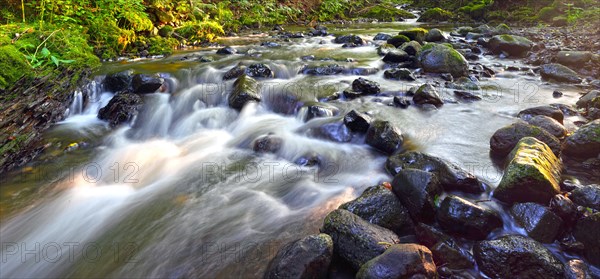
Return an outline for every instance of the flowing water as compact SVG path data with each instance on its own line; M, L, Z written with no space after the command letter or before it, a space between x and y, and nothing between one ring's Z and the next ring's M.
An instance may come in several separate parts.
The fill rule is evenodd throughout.
M99 79L86 88L88 100L83 92L77 92L67 117L44 136L53 146L32 164L9 175L0 188L1 239L2 243L0 278L97 277L160 278L201 277L260 277L269 260L282 243L317 232L326 213L361 193L367 187L391 179L383 167L386 158L363 143L365 138L355 135L341 143L332 140L347 137L339 121L348 110L357 109L397 124L406 136L407 147L447 159L471 171L493 188L499 181L502 172L489 157L489 138L499 128L515 121L515 114L524 108L551 103L573 104L579 95L576 88L542 83L539 78L504 71L498 64L522 66L519 61L503 60L487 56L478 62L497 70L497 77L481 81L484 100L471 103L448 103L436 110L413 107L401 109L389 105L393 96L435 78L424 76L410 83L383 79L382 71L365 77L381 84L383 95L347 101L329 101L341 113L304 122L306 110L301 107L333 91L342 91L357 77L356 71L334 76L310 76L298 73L303 64L338 64L353 68L383 68L374 46L345 49L331 42L333 37L294 39L277 48L260 47L259 42L271 39L263 33L224 40L225 44L235 45L243 54L217 57L213 48L178 53L166 59L107 64L105 71L132 69L145 73L161 73L167 81L167 92L146 95L146 108L131 125L112 130L95 116L115 93L103 91ZM227 97L234 81L222 81L223 74L238 63L265 62L275 73L275 79L261 80L263 102L248 105L240 112L227 107ZM332 34L353 33L370 38L378 32L394 32L414 24L392 23L329 27ZM257 154L251 150L254 139L272 132L283 139L283 147L275 154ZM180 59L195 55L213 56L216 62L200 63ZM330 125L329 139L317 132L324 125ZM554 99L551 92L558 89L564 92L563 98ZM299 59L305 55L314 55L317 60L307 62ZM504 231L520 232L509 221ZM572 128L575 118L566 118L566 126ZM312 158L318 158L318 164L302 164Z

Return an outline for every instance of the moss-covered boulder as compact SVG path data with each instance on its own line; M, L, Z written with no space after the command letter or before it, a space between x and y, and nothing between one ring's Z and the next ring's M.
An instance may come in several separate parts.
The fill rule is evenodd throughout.
M501 128L494 133L490 140L490 146L492 155L503 157L509 154L521 139L525 137L533 137L545 143L556 154L560 154L560 144L559 140L544 129L520 121Z
M260 86L258 82L254 79L244 74L242 75L234 82L233 89L228 98L229 106L235 109L240 110L244 107L245 104L251 101L260 102L261 100L260 90Z
M565 154L580 157L587 158L596 157L600 152L600 119L596 119L581 127L570 136L566 140L563 146Z
M397 35L392 37L387 40L387 44L393 45L394 47L398 47L407 42L411 41L412 40L408 37L404 35Z
M535 202L543 204L547 204L554 195L560 193L559 181L562 168L562 163L554 154L546 144L532 137L526 137L521 139L510 154L510 160L501 181L493 194L495 198L507 203L524 202Z
M416 17L415 15L409 12L395 7L391 5L379 4L381 5L376 5L370 8L364 13L364 17L372 19L376 19L380 21L388 22L395 21L401 21L405 19L411 19Z
M412 41L405 43L400 46L399 49L403 51L412 56L413 56L420 52L422 48L422 46L419 42L415 41Z
M413 40L417 41L421 44L423 42L428 32L426 29L420 28L414 28L412 29L401 31L397 34L399 35L403 35L407 37L411 40Z
M540 74L542 79L568 83L580 83L582 80L576 72L565 66L560 64L553 63L551 64L546 64L541 66L540 70Z
M464 56L457 51L445 45L439 44L426 44L421 50L418 56L418 59L422 67L426 72L437 73L449 73L454 77L468 76L468 63Z
M30 68L26 61L24 57L18 50L15 46L11 45L4 45L0 47L0 65L2 66L2 70L0 72L0 90L8 88L20 78L23 76L29 76L34 72L29 70Z
M503 23L502 23L495 27L495 30L494 30L497 35L503 35L510 34L512 31L512 29L507 25Z
M533 42L526 38L520 36L510 35L504 34L506 35L497 35L491 38L488 45L491 51L497 54L504 52L511 56L518 57L523 57L533 46Z
M437 29L438 28L433 28L432 30L431 28L425 37L425 41L428 42L439 42L447 40L441 30Z
M444 10L438 7L430 9L429 9L424 12L419 18L417 21L420 22L438 22L447 21L453 17L454 16L452 12Z

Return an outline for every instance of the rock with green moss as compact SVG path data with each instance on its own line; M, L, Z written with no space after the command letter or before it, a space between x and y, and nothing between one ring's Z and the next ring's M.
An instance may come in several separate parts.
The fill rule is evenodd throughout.
M420 43L416 41L411 41L401 45L399 48L403 51L412 56L413 56L420 52L422 47Z
M568 83L580 83L582 80L577 74L576 72L565 66L560 64L552 63L554 64L546 64L541 66L540 70L540 74L542 79Z
M377 51L378 55L383 56L384 56L389 52L396 49L396 48L394 45L386 43L387 44L379 45L381 46L377 47Z
M364 14L365 17L378 20L387 22L396 21L401 21L405 19L411 19L416 17L415 15L407 11L400 9L395 8L394 6L381 4L380 5L376 5L368 9Z
M326 277L333 254L333 242L330 236L326 234L317 234L308 236L290 243L281 248L268 266L264 276L265 279L286 278L321 278Z
M468 76L468 61L457 51L444 45L438 44L426 44L421 50L418 56L418 59L422 67L426 72L437 73L449 73L454 77Z
M393 45L394 47L398 47L405 43L410 41L411 39L408 37L404 35L397 35L390 38L387 40L387 44Z
M357 269L368 261L382 254L386 249L387 245L399 243L401 241L396 234L389 230L379 226L370 223L356 215L346 210L340 209L336 209L330 213L325 217L323 226L320 231L331 236L334 244L334 252L347 262L353 267Z
M533 42L528 39L524 37L512 35L508 35L497 35L491 38L488 44L488 46L493 53L499 54L503 52L511 56L518 57L523 57L533 46Z
M431 28L425 37L425 41L428 42L436 42L445 41L446 39L444 35L441 30L437 29L438 28L433 28L432 30Z
M233 89L228 98L229 106L235 109L240 110L244 107L245 104L252 101L259 102L261 101L260 86L258 82L254 79L244 74L243 74L234 82Z
M23 55L18 50L15 46L11 45L0 46L0 65L2 69L0 72L0 89L6 89L10 86L14 84L17 80L23 76L29 76L34 72L30 70L30 67L27 63Z
M532 137L525 137L519 141L509 156L510 160L501 181L492 196L504 202L511 204L517 202L534 202L542 204L547 204L553 196L560 193L560 188L559 184L562 167L561 161L557 158L549 147L544 143Z
M563 146L565 154L571 155L573 156L586 158L597 157L600 152L600 119L596 119L581 127L570 136L566 140Z
M165 25L159 29L158 34L163 37L168 37L172 36L172 35L174 31L173 27L168 25Z
M447 11L437 7L435 8L429 9L424 12L419 18L417 21L420 22L438 22L447 21L453 17L454 16L452 12Z
M504 35L509 34L512 32L511 28L507 25L503 23L502 23L495 27L495 33L499 35Z
M160 22L165 23L169 23L174 21L175 19L171 12L164 11L160 10L156 10L155 13L156 16Z
M560 150L560 144L559 140L544 129L530 125L522 121L520 121L501 128L494 133L490 140L491 153L494 155L503 157L509 154L521 139L527 137L533 137L545 143L555 154L559 154Z
M398 35L403 35L407 37L411 40L413 40L417 41L421 44L423 42L428 32L426 29L420 28L412 28L414 29L404 30L399 32Z

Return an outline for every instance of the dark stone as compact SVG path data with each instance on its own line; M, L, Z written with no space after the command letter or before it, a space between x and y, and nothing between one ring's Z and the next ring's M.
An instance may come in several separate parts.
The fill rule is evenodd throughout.
M415 81L416 79L410 70L405 68L395 68L393 69L389 69L384 72L384 78L387 79L405 80L410 81Z
M342 92L342 94L345 98L350 100L353 99L359 98L363 95L362 94L361 92L358 92L347 89Z
M415 244L397 244L391 246L381 255L369 261L363 265L357 273L356 278L360 279L381 278L422 278L433 279L437 278L436 266L433 260L431 252L427 247Z
M488 240L479 242L475 244L473 250L476 261L481 271L486 275L493 279L518 278L533 278L562 279L564 273L562 263L546 248L538 242L527 237L518 235L507 235L494 240Z
M362 78L357 78L359 79L354 80L352 84L352 90L356 92L359 92L364 95L374 95L380 93L380 91L379 84L375 82Z
M448 232L459 235L466 238L476 240L484 240L492 230L502 227L503 223L500 215L496 212L477 205L457 196L450 195L443 200L437 212L437 218L438 222L443 229Z
M588 108L589 104L596 98L600 97L600 90L591 90L591 91L587 93L581 97L579 99L576 103L577 107L582 108Z
M391 231L382 227L369 223L358 216L346 210L340 209L336 209L328 214L325 218L323 227L320 231L331 236L334 244L334 252L350 264L354 268L358 269L362 265L381 254L386 250L386 246L382 242L393 244L400 243L398 236Z
M563 112L559 109L555 108L551 106L538 106L540 107L535 107L526 109L519 112L518 117L526 121L527 121L535 116L540 115L547 116L552 118L556 120L560 123L562 124L563 122L564 116Z
M574 229L573 234L576 240L582 242L585 249L584 253L586 258L591 264L596 266L600 266L600 237L598 237L598 232L600 232L600 211L589 216L579 219Z
M524 122L517 122L507 126L506 126L496 131L490 140L490 146L492 154L503 157L509 154L510 152L523 137L533 137L545 143L555 154L559 154L561 148L559 140L544 129L530 125Z
M227 46L222 48L216 51L217 54L226 55L236 54L237 52L237 50L229 46Z
M563 96L564 94L560 91L555 90L554 92L553 90L553 97L555 98L559 98Z
M322 278L326 277L333 254L333 241L329 235L325 234L320 234L316 235L311 235L289 243L280 249L276 255L271 261L268 266L264 276L265 279L288 278Z
M336 142L350 142L352 138L352 135L349 129L343 123L339 122L333 122L324 124L315 129L311 129L309 134L315 137L325 139Z
M132 78L132 71L125 71L117 73L110 74L106 76L103 82L103 86L105 90L109 91L114 93L126 90L129 88Z
M518 36L506 35L498 35L491 38L487 44L487 45L495 54L499 54L503 52L516 57L523 57L533 46L532 42L526 38Z
M228 98L228 102L230 107L240 111L243 108L245 104L252 101L261 102L260 87L257 81L250 77L246 75L242 75L234 82L233 89Z
M283 144L283 139L279 137L271 135L268 135L257 138L254 142L253 145L253 149L255 152L264 153L277 153L281 148Z
M366 43L360 36L354 35L350 34L352 35L347 35L339 36L334 39L334 43L341 44L352 44L358 46L366 45Z
M304 120L304 121L308 121L314 118L329 117L335 116L339 113L339 109L331 105L325 104L327 103L314 102L310 102L304 105L307 110L306 116Z
M413 97L413 102L418 105L429 104L435 105L437 107L443 105L443 102L438 94L437 90L436 89L433 85L429 84L424 84L418 89Z
M474 260L472 255L467 251L458 246L455 242L451 241L442 241L434 245L431 249L435 263L440 266L444 266L453 269L465 269L474 267Z
M343 120L345 125L353 132L366 133L369 127L372 120L369 116L363 113L359 112L355 110L351 111L345 115Z
M456 96L463 100L470 101L476 101L481 100L483 99L479 96L471 92L465 91L455 90L454 93Z
M226 72L223 76L223 80L228 80L237 78L246 73L246 66L241 65L237 65Z
M549 206L550 206L550 210L562 219L564 223L568 226L572 225L576 221L577 215L577 206L568 198L560 194L556 194L551 200Z
M387 154L391 154L401 149L403 142L403 136L401 131L394 125L388 121L375 120L371 125L367 131L366 138L366 143L371 146L380 151Z
M557 236L562 226L562 219L548 208L544 206L534 203L520 203L518 204L514 204L511 208L511 213L519 225L523 227L531 238L543 243L552 243Z
M542 115L538 115L528 120L528 124L539 127L547 131L554 136L559 139L563 138L567 135L568 131L563 125L553 118L546 116Z
M368 188L356 199L341 205L339 209L345 209L355 214L371 223L391 230L399 236L413 234L414 230L414 226L407 209L402 204L392 191L382 186L374 186Z
M406 108L410 105L410 101L406 98L404 97L394 96L393 101L394 105L401 108Z
M108 121L110 126L113 127L119 126L121 124L131 121L139 112L143 104L143 99L139 95L130 93L119 93L112 98L107 105L99 110L98 117L100 119Z
M542 79L549 80L554 80L559 82L574 83L581 83L582 79L578 76L576 72L567 67L560 64L546 64L541 66L540 72Z
M418 152L412 151L407 152L391 156L387 159L385 167L388 173L394 176L403 169L416 169L435 173L443 188L448 191L460 191L477 194L484 192L484 188L482 184L474 175L452 163L443 160L443 159Z
M262 42L261 45L262 46L270 48L280 47L281 45L275 42L265 41L267 42Z
M409 61L411 60L410 56L405 52L401 50L397 49L392 49L387 52L383 58L383 61L387 63L399 63Z
M379 33L375 36L374 36L373 40L382 40L386 41L391 38L392 38L392 36L388 34L383 33Z
M151 75L137 74L133 76L131 83L133 92L133 93L142 94L153 93L160 89L164 82L164 79L157 75Z
M438 243L443 242L453 242L452 238L446 234L434 227L423 223L418 223L415 227L415 234L417 238L419 243L424 245L430 249Z
M410 169L406 169L400 171L394 178L392 182L392 187L393 191L407 209L414 220L426 223L432 223L435 218L435 211L436 207L435 202L436 197L442 193L442 188L438 179L434 174L420 170Z
M567 137L565 142L563 148L565 154L577 157L586 158L590 158L597 157L600 153L600 119L597 119L586 124L581 127L568 137Z
M340 74L345 70L344 67L336 64L331 64L333 65L307 67L302 70L301 71L302 74L311 75L333 75Z
M402 35L397 35L393 37L392 37L387 40L387 44L393 45L394 47L398 47L402 45L403 43L408 42L411 40L407 37Z
M270 68L270 67L266 65L261 63L256 63L258 64L252 64L248 66L246 70L246 74L251 77L258 78L273 78L274 74Z
M600 185L593 184L579 187L574 190L569 194L569 198L576 204L582 206L591 208L600 211Z

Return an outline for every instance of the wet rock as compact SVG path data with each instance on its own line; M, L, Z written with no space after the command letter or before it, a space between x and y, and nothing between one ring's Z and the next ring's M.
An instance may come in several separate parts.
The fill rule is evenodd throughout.
M408 210L413 219L420 222L431 223L435 220L435 198L442 193L442 188L438 179L434 174L420 170L410 169L406 169L400 171L394 178L392 182L392 190Z
M274 74L270 68L270 67L266 65L261 63L256 63L258 64L252 64L247 67L246 72L247 75L254 78L273 78Z
M503 176L493 195L497 199L507 203L524 202L535 202L543 204L547 204L554 195L560 193L560 189L559 184L562 165L560 161L548 147L543 142L531 137L525 137L519 141L509 156L510 160Z
M459 52L445 45L439 44L429 44L422 48L422 50L418 56L419 61L422 67L426 72L437 73L449 73L454 77L468 76L468 62Z
M265 47L272 48L280 47L281 45L275 42L267 41L263 42L260 45Z
M336 107L325 103L317 102L309 102L304 105L306 109L306 116L304 120L304 121L308 121L314 118L327 117L331 117L336 115L339 113L339 109Z
M402 44L410 41L410 38L407 37L403 35L397 35L392 37L387 40L387 44L393 45L394 47L398 47L402 45Z
M405 52L401 50L397 49L392 49L387 52L383 58L383 61L387 63L399 63L403 62L410 61L410 56Z
M436 29L438 28L433 28L432 30L431 28L425 37L425 41L428 42L439 42L447 40L441 31L442 30Z
M416 41L412 41L402 44L399 48L399 49L407 53L408 55L413 56L420 52L422 48L421 44Z
M223 80L228 80L237 78L246 73L246 69L247 67L243 65L237 65L226 72L223 76Z
M574 223L577 217L577 206L568 198L560 194L553 196L550 202L550 210L562 219L565 225L570 226Z
M437 157L414 151L411 151L391 156L387 160L385 165L387 172L394 176L403 169L416 169L435 173L440 183L446 191L461 191L475 194L484 192L484 188L480 181L472 174L454 164Z
M534 116L541 115L550 117L556 120L561 124L563 123L564 115L560 109L548 105L546 106L541 106L525 109L518 113L518 117L526 121L527 121L534 117Z
M577 130L570 136L566 140L563 146L564 153L573 156L585 158L590 158L597 157L600 153L600 119L597 119L588 123L581 127Z
M309 35L312 36L325 36L329 35L327 27L321 25L317 25L315 28L311 28L310 32L309 30Z
M588 261L593 265L600 266L600 237L598 237L598 232L600 232L600 213L594 213L589 216L579 219L574 229L573 234L576 240L582 242L584 245L584 254Z
M439 266L443 266L447 267L451 269L463 269L470 268L474 267L474 260L472 255L467 251L463 249L459 246L453 241L442 241L434 245L431 249L435 263Z
M591 208L600 211L600 185L594 184L583 186L577 188L570 192L569 197L572 201L578 205Z
M560 139L564 138L568 132L566 128L560 123L556 120L547 116L541 115L537 115L528 121L529 124L544 129L557 138Z
M378 48L377 46L377 51L378 55L383 56L384 56L387 54L391 51L396 49L396 47L390 44L386 44L388 43L381 45Z
M489 233L495 229L502 227L503 222L499 214L492 210L482 207L457 196L450 195L442 201L437 212L437 218L438 222L443 229L448 232L459 235L466 238L476 240L482 240L486 238Z
M359 92L364 95L375 95L379 93L380 93L380 91L379 84L375 82L362 78L357 78L359 79L354 80L352 84L352 90L356 92Z
M506 156L516 145L523 137L533 137L545 143L555 154L559 154L560 150L560 144L559 140L544 129L521 122L517 122L502 128L496 131L490 140L490 146L492 154L499 156Z
M518 224L525 229L528 235L535 240L544 243L552 243L557 236L562 226L562 219L551 211L550 208L534 203L519 203L512 206L510 211Z
M590 271L588 266L582 261L578 259L570 259L565 265L565 279L592 279L594 278Z
M432 279L437 278L436 266L433 260L431 252L427 247L415 244L397 244L391 246L382 254L364 264L357 273L356 278L362 279L373 278L428 278Z
M414 226L407 209L401 203L399 199L395 196L393 192L383 186L374 186L368 188L356 199L341 205L339 208L347 210L357 215L370 223L386 228L401 236L414 233Z
M254 79L246 75L242 75L234 82L233 89L228 98L228 103L230 107L240 111L243 108L245 104L252 101L259 102L261 101L260 86L258 82Z
M130 93L119 93L112 98L107 105L99 110L98 117L100 119L108 121L111 127L116 127L121 124L126 123L134 119L135 116L137 116L143 104L143 99L139 95Z
M228 46L218 49L216 53L222 55L227 55L236 54L237 52L237 50L232 47Z
M333 65L319 66L315 66L307 67L302 70L301 71L302 74L311 75L333 75L340 74L344 71L344 67L336 64L331 64Z
M533 42L526 38L520 36L510 35L496 35L490 39L487 45L495 54L499 54L503 52L511 56L518 57L523 57L533 46Z
M268 266L264 276L265 279L288 278L325 278L333 255L333 241L329 235L325 234L317 234L308 236L290 243L281 248L276 255L271 261Z
M126 90L129 88L132 78L132 71L125 71L117 73L110 74L106 76L103 82L103 86L105 90L109 91L114 93Z
M443 242L449 243L454 242L452 238L435 227L422 223L418 223L415 227L415 235L417 238L419 243L431 249L438 243Z
M315 129L311 129L309 134L315 137L325 139L336 142L350 142L352 138L352 134L348 128L343 123L339 122L331 122L333 123L328 123L321 125Z
M538 242L525 236L515 235L507 235L494 240L487 240L476 243L473 249L475 259L481 271L486 275L493 279L516 278L549 278L555 279L563 278L563 267L560 261L546 248Z
M429 104L435 105L437 107L443 105L443 102L438 94L437 90L433 85L429 84L424 84L418 89L413 97L413 102L418 105Z
M391 154L401 149L403 142L403 136L401 131L395 125L388 121L377 120L373 122L367 131L366 138L366 143L376 149L382 152L387 154Z
M366 133L369 127L372 120L369 116L363 113L359 112L355 110L352 110L344 116L344 120L343 118L344 123L351 131L361 133Z
M583 67L586 63L592 59L592 52L588 51L559 51L556 58L558 63L568 66Z
M353 45L358 46L366 45L366 43L360 36L354 35L342 35L344 36L339 36L334 39L334 43L341 44L349 44Z
M392 36L388 34L383 33L379 33L375 36L374 36L373 40L381 40L386 41L391 38L392 38Z
M456 96L462 100L469 101L477 101L482 100L482 98L474 93L472 92L458 90L454 90L456 91L453 91Z
M308 55L300 57L301 60L304 61L311 61L315 60L315 56L313 55Z
M253 146L253 151L261 153L277 153L281 148L283 144L283 139L279 137L272 135L267 135L258 138L254 141Z
M422 43L424 40L428 32L426 29L420 28L412 28L414 29L404 30L399 32L398 35L403 35L407 37L411 40L418 41L416 42Z
M151 75L137 74L133 76L131 83L133 92L133 93L140 94L154 93L163 85L164 79L157 75Z
M410 101L406 98L404 97L394 96L393 100L393 104L397 107L404 108L408 108L406 107L410 106Z
M336 209L330 213L325 217L323 226L321 232L330 235L334 244L334 252L349 263L353 267L357 269L368 261L382 254L386 249L386 245L381 242L393 244L400 242L398 236L391 231L382 227L371 224L358 216L346 210L340 209Z
M410 70L405 68L396 68L392 69L389 69L385 71L384 72L384 78L387 79L405 80L408 81L415 81L416 79Z
M457 82L446 82L445 85L446 87L451 89L466 90L479 90L481 89L477 82L470 79L466 77L460 77L460 78L455 81Z
M540 72L542 79L549 80L554 80L559 82L572 83L580 83L582 80L577 74L576 72L572 70L567 67L560 64L545 64L540 67Z
M576 104L578 108L588 108L589 104L596 98L600 97L600 90L592 90L580 98L579 99Z

